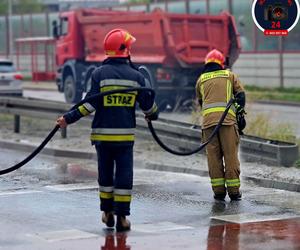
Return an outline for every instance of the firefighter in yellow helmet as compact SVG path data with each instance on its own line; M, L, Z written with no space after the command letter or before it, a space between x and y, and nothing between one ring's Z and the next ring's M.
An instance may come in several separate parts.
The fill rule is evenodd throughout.
M219 50L214 49L208 53L205 59L205 64L204 69L196 84L196 95L202 110L203 120L202 129L204 142L208 139L221 117L229 100L234 97L236 101L236 105L231 107L217 135L213 138L211 143L206 148L209 171L215 200L224 200L227 192L231 200L241 200L240 183L240 163L238 157L239 136L244 128L246 124L243 117L245 104L245 92L237 75L228 70L224 70L225 57ZM237 124L237 117L239 118Z

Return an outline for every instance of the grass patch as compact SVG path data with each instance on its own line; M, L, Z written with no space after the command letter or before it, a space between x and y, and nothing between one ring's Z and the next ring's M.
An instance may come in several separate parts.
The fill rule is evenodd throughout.
M296 129L294 125L288 122L280 123L274 123L268 115L262 113L255 115L253 113L249 113L246 116L247 125L244 131L246 135L250 135L259 137L267 139L282 141L287 142L296 143L300 142L300 138L298 142L295 131ZM199 105L194 105L191 115L192 124L201 125L202 116L201 111Z
M299 102L300 104L300 88L270 88L251 86L245 86L246 93L249 100L253 101L258 100L273 100L282 101Z
M295 162L295 166L296 168L300 168L300 159Z
M256 136L267 139L280 141L300 144L300 138L297 138L295 130L296 130L295 126L289 122L279 123L273 123L268 115L264 114L259 114L255 115L246 115L247 125L245 131L244 131L246 135L251 135ZM294 164L295 167L300 168L300 158ZM300 147L299 152L300 154Z
M295 128L292 124L287 122L283 123L274 124L268 116L263 114L259 114L255 116L248 115L246 118L247 120L247 126L245 130L245 134L251 135L258 136L263 138L282 141L300 144L300 138L296 138ZM246 101L265 100L285 101L290 102L300 102L300 88L268 88L252 86L245 86L245 88L248 100ZM300 159L295 163L295 167L300 168ZM300 147L299 150L300 153Z
M300 88L279 88L281 87L275 88L270 88L264 87L252 86L246 85L245 88L246 90L251 91L267 92L272 91L286 93L296 93L300 94Z
M13 120L13 116L12 115L4 114L0 114L0 122L9 122Z
M297 140L295 132L295 125L294 127L291 123L285 122L287 123L280 123L274 124L268 116L264 114L257 114L259 115L252 116L248 116L246 117L247 121L247 126L245 130L245 134L250 135L256 136L267 139L283 141L288 142L295 143L298 141Z

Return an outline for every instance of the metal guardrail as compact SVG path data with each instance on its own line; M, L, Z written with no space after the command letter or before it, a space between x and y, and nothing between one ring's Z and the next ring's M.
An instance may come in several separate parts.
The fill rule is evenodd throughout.
M293 165L296 160L298 160L299 154L298 145L296 144L265 139L246 135L241 138L240 155L243 160L269 164L277 166L284 166L288 167ZM70 109L72 105L58 102L21 98L5 97L0 99L0 112L14 115L14 131L18 133L20 130L20 116L25 116L38 118L51 119L53 120ZM153 125L161 139L168 145L174 145L174 148L183 150L184 149L193 149L198 146L201 141L201 127L187 123L165 119L160 119L154 122ZM141 113L137 113L137 134L148 137L152 137L147 128L147 125ZM92 116L82 118L80 122L86 124L90 124ZM66 130L62 130L62 136L66 138Z

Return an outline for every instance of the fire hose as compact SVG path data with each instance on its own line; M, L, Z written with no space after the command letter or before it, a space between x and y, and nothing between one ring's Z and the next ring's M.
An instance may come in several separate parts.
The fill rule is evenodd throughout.
M212 133L209 137L207 141L203 143L197 148L193 150L185 152L179 151L174 150L170 148L161 141L154 128L151 121L148 121L148 127L155 141L165 150L170 153L181 156L186 156L194 154L204 149L206 145L210 143L212 139L218 132L230 108L234 101L233 97L228 103L225 110L220 119L218 123L215 127ZM20 168L33 159L46 145L52 138L59 129L59 125L56 125L52 130L37 148L28 156L25 159L11 167L1 170L0 171L0 175L6 174L16 170ZM152 87L138 87L136 88L131 88L118 90L114 90L108 91L93 95L89 97L84 99L75 105L69 110L77 109L79 106L96 98L99 98L108 95L118 93L123 93L135 91L149 91L152 95L156 95ZM147 82L151 84L150 80Z
M212 139L218 132L230 108L233 103L233 98L228 103L226 109L221 117L221 118L210 136L207 141L202 144L197 148L191 151L186 152L176 151L170 148L161 141L154 128L151 121L148 122L148 127L152 135L155 140L162 148L168 152L176 155L185 156L191 155L201 151ZM52 130L42 142L30 155L20 162L9 168L0 171L0 175L3 175L19 169L35 157L46 145L52 138L58 130L60 126L56 125ZM96 98L103 97L101 96L108 95L118 93L122 93L134 91L151 91L154 95L154 90L150 88L144 88L134 88L118 90L107 91L107 92L97 94L90 97L81 101L77 104L71 108L71 110L76 108L84 103Z

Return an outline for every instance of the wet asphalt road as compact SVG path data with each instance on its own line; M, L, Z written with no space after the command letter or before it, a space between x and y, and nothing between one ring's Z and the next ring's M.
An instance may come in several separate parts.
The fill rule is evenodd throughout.
M153 249L204 249L208 250L223 249L300 249L300 239L298 235L300 227L300 222L298 218L300 209L300 194L286 191L262 188L242 181L243 200L239 202L230 202L228 198L225 202L217 202L213 200L208 178L178 173L170 173L139 169L135 169L134 196L130 219L132 223L132 231L126 234L117 234L113 231L105 229L100 219L97 184L93 179L83 181L78 179L70 181L64 173L63 180L57 169L67 163L68 159L40 156L23 169L9 175L0 177L0 249L86 249L119 250L130 249L134 250ZM21 158L26 154L0 149L1 168Z

